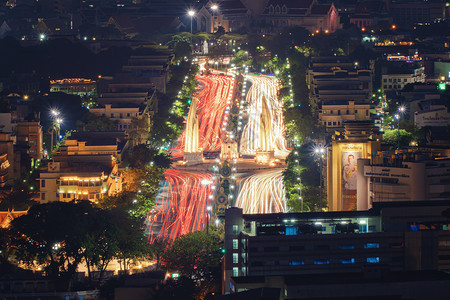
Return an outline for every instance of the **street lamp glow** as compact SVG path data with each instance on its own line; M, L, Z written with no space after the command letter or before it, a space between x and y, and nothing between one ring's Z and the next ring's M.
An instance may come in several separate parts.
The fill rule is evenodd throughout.
M211 206L207 206L207 210L208 212L212 210L212 207Z
M405 112L406 109L405 106L400 106L398 110L399 110L400 114L401 113Z
M189 10L188 13L189 16L192 17L195 15L195 11L191 10Z
M56 122L59 124L61 124L63 121L63 119L59 118L55 120L57 121Z
M214 3L211 7L212 10L216 11L218 8L219 7L215 4Z
M51 113L53 116L58 116L59 115L59 111L58 111L54 109L53 110L52 108Z

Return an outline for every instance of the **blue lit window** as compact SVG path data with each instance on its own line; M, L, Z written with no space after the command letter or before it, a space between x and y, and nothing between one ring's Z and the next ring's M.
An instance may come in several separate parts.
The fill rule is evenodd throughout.
M376 231L376 225L369 225L369 231L371 232Z
M304 265L304 261L302 260L290 260L289 263L289 265L295 265L293 266L298 265Z
M286 235L297 235L297 227L291 226L286 226L285 236Z
M364 248L379 248L379 243L366 243L364 246Z
M351 259L341 259L339 260L341 264L351 264L355 263L355 259L353 258L349 258Z
M366 262L369 263L379 263L380 260L379 257L368 257L367 259L366 257Z
M349 245L339 245L339 249L347 250L349 249L353 249L356 247L353 245L347 244Z
M330 263L329 260L314 260L314 264L322 265L323 264L328 264Z
M366 233L367 231L367 225L363 224L364 225L359 225L359 233Z
M411 232L412 231L418 231L419 227L418 225L410 225Z

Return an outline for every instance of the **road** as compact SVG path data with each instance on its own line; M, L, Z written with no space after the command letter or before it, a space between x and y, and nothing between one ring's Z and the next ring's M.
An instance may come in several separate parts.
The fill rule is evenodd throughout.
M164 239L169 242L173 242L179 235L204 229L207 223L207 207L214 204L213 194L217 191L217 180L211 168L218 163L214 160L207 160L202 163L195 165L189 165L174 164L172 168L166 171L164 184L157 198L155 206L148 217L149 233L149 242L159 239ZM283 165L280 161L274 166L257 164L253 158L238 158L233 171L233 176L238 184L234 195L234 206L243 208L244 213L262 213L283 212L287 211L282 178ZM246 109L242 119L245 123L240 141L240 152L247 157L252 157L260 147L260 128L259 124L263 98L267 103L271 119L273 147L276 155L282 161L289 151L286 147L285 128L283 121L283 103L277 96L279 87L276 79L272 76L246 75L246 80L252 83L246 97ZM219 151L223 140L228 121L234 86L234 78L230 76L216 75L196 76L202 88L198 94L199 146L203 151ZM176 158L182 158L185 138L184 131L179 137L177 145L171 154Z
M219 151L224 135L223 129L227 126L229 110L226 109L230 105L234 84L234 80L232 76L211 75L206 76L197 76L196 78L203 88L196 96L198 100L197 109L199 124L199 148L204 151ZM179 138L176 146L172 153L172 157L179 158L183 156L183 151L185 143L185 131L183 131Z
M272 76L246 75L246 79L252 83L246 95L247 110L244 116L247 120L247 124L244 126L240 143L240 154L245 155L255 155L257 150L261 147L260 117L262 112L263 101L267 101L270 116L272 123L272 135L270 138L277 157L285 158L289 152L286 148L285 129L283 114L283 102L277 97L279 86L276 78Z
M282 174L284 168L275 168L271 170L260 172L242 177L240 182L238 195L234 206L242 208L244 212L249 214L264 213L278 213L286 211L286 205Z

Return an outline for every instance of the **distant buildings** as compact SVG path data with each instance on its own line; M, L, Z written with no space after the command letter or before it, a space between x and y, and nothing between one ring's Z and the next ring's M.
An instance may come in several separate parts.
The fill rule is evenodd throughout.
M382 295L392 294L392 286L412 279L405 272L415 271L420 278L420 270L449 270L450 238L448 213L449 201L431 201L429 202L401 202L379 203L370 210L346 212L263 214L243 214L241 208L229 208L225 215L225 253L223 265L223 293L237 292L252 288L269 287L281 288L280 299L310 299L295 289L304 290L324 298L332 297L337 290L331 290L327 285L348 277L360 284L354 286L352 291L345 291L345 295L372 296L376 288L373 284L382 288L382 278L389 278L390 285L378 291ZM288 278L306 278L313 275L318 281L308 283L288 280ZM322 282L320 278L334 273L330 283ZM440 283L440 292L447 284ZM396 280L388 274L398 274ZM414 287L414 283L409 282L410 289ZM399 288L406 294L408 289ZM439 277L447 282L449 278ZM428 299L421 295L419 299ZM357 281L355 275L359 277Z
M78 95L82 97L86 97L96 96L97 89L97 85L96 81L90 79L78 78L67 78L59 80L50 80L50 92L62 92L67 94Z
M8 133L0 133L0 187L11 186L16 178L17 179L20 174L17 174L16 157L14 150L13 141L12 136Z
M408 65L404 63L398 63L390 62L386 68L383 68L382 82L382 86L383 90L400 90L404 88L407 84L414 83L421 83L425 82L424 66L416 65Z
M301 26L312 32L333 32L340 28L339 16L336 9L333 4L319 4L317 0L304 0L295 2L291 1L276 0L264 1L232 0L226 0L217 4L217 8L213 9L214 2L210 1L198 12L197 30L209 32L215 32L219 26L222 26L226 32L238 32L245 29L260 33L269 34L275 34L280 32L289 27Z
M370 159L359 159L356 175L357 179L357 210L365 210L371 208L375 202L412 201L450 200L450 174L448 170L450 167L450 159L426 160L406 161L395 164L384 163L382 164L371 163ZM420 159L420 153L416 156Z
M119 167L122 154L126 149L128 145L125 135L121 132L84 132L80 133L75 133L60 146L58 153L53 156L52 161L48 163L48 171L40 173L39 183L40 189L40 202L45 203L55 201L70 201L74 199L90 200L94 202L103 197L117 194L122 191L122 179Z

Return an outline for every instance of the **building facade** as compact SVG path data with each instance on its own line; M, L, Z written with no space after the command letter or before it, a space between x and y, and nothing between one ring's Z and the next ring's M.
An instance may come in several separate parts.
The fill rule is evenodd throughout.
M241 208L230 208L225 211L225 254L223 264L223 293L237 292L235 283L244 278L263 280L269 278L276 280L276 276L293 277L297 275L324 275L332 273L336 276L360 272L367 267L379 266L391 272L426 270L448 270L450 266L450 240L449 221L444 212L448 210L450 201L433 201L429 202L403 202L377 203L372 210L345 212L263 214L244 214Z
M40 202L45 203L55 201L70 201L74 199L79 199L95 201L105 196L109 196L114 195L122 191L122 177L119 168L119 164L121 160L122 152L126 149L128 144L125 135L121 132L92 132L73 134L70 139L65 140L64 145L60 146L59 152L53 156L52 162L49 163L47 172L41 172L39 180L40 192Z
M450 171L450 159L404 162L397 165L387 164L371 164L369 159L359 159L357 163L357 210L366 210L372 207L375 202L409 201L440 200L450 200Z
M327 156L327 183L328 209L331 211L348 211L356 208L357 204L357 189L358 183L357 172L358 168L357 161L361 158L371 158L373 154L381 149L381 136L376 128L372 128L373 125L371 121L355 121L353 122L348 122L344 124L345 131L338 135L334 135L331 145L328 149Z
M353 101L349 101L346 103L339 103L335 104L331 103L322 104L321 109L319 113L319 119L322 124L326 127L328 132L333 132L336 130L342 130L344 127L344 122L349 121L367 121L371 119L370 111L371 105L364 103L360 104Z

